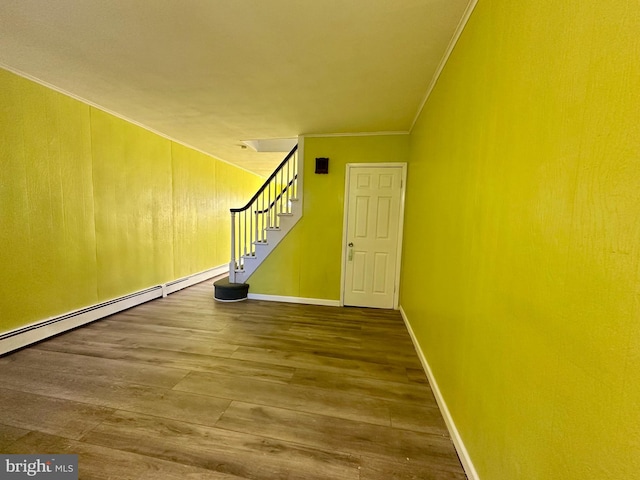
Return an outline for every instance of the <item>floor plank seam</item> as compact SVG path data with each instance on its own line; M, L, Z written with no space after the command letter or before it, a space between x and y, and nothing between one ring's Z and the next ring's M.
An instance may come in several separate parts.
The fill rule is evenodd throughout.
M31 347L37 354L20 354L0 362L0 384L9 381L1 406L11 425L0 429L0 448L25 451L47 445L76 447L86 458L127 459L138 465L132 478L150 479L156 464L172 471L170 478L184 478L188 472L208 478L222 478L221 471L252 479L300 478L318 480L406 480L418 478L463 480L462 470L451 441L399 312L248 301L235 305L220 305L212 300L211 287L207 281L162 299L144 304ZM104 477L104 466L85 463L85 478ZM39 408L42 419L51 418L41 426L31 417L32 408ZM20 398L34 399L21 406ZM42 365L42 375L32 375Z

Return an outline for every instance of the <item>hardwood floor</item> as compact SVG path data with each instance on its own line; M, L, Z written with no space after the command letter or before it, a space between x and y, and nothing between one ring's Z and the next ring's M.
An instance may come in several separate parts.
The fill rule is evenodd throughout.
M253 301L230 304L215 303L210 281L118 314L0 358L0 453L79 453L80 479L313 479L378 480L409 479L456 480L466 479L408 334L398 311L311 306Z

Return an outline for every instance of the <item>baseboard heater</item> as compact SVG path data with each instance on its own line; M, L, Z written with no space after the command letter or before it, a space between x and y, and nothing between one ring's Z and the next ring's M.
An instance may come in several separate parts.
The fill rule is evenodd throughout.
M0 334L0 356L12 351L94 321L158 298L166 296L182 289L228 272L228 265L217 267L169 282L126 295L54 317L33 323L17 329Z

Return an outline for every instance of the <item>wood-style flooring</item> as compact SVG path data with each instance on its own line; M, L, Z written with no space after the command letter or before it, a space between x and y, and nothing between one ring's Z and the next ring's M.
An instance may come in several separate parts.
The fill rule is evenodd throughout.
M410 479L457 480L466 479L409 336L398 311L312 306L255 301L227 304L214 302L211 281L128 310L0 358L0 453L78 453L80 479L332 479L377 480Z

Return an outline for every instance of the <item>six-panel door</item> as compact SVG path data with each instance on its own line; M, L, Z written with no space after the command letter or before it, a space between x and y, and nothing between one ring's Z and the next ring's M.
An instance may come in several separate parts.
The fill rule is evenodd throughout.
M402 166L396 167L362 167L352 168L349 178L348 194L347 233L344 298L344 305L386 308L393 308L400 219L402 184Z

